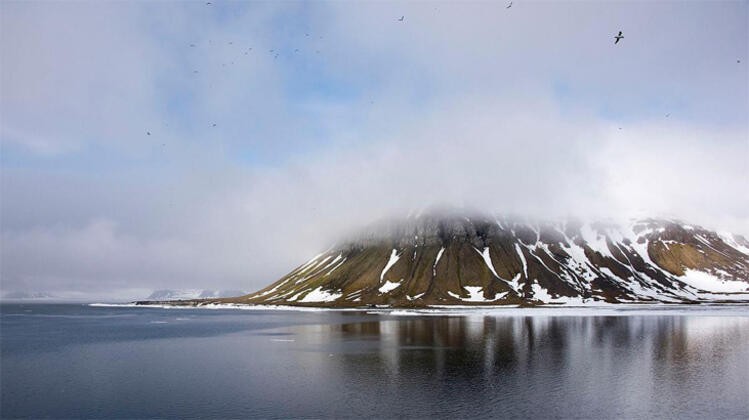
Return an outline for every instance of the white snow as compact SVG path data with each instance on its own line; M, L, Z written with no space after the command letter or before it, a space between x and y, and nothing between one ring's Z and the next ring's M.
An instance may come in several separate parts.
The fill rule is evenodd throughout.
M410 301L412 301L420 298L425 295L426 292L411 296L407 296L407 299Z
M341 261L331 269L325 274L325 276L329 276L329 275L343 264L346 260L346 258L341 255L339 255L334 262L330 265L335 264L336 261Z
M582 305L586 302L580 297L574 297L560 296L554 297L544 288L537 283L536 283L531 286L533 291L533 295L534 299L538 300L544 303L553 303L571 305Z
M322 290L322 286L320 286L305 295L299 302L328 302L333 301L337 299L342 296L342 293L335 293L330 291Z
M504 297L509 293L505 292L496 294L494 299L485 299L483 292L483 288L480 286L464 286L463 289L467 291L470 297L464 298L456 294L448 291L448 294L453 297L461 300L465 302L493 302L499 300Z
M679 278L680 280L689 285L698 289L710 292L726 293L743 292L749 291L749 283L742 281L723 280L712 274L701 271L691 269L687 269L684 275Z
M433 276L436 276L436 268L445 249L443 246L439 251L436 257L436 259L433 266Z
M478 249L474 248L475 251L481 255L484 261L487 266L491 271L496 278L500 278L499 276L496 272L491 260L489 247L484 247L483 251L479 251Z
M403 279L400 279L402 280L398 282L394 282L386 281L386 283L378 289L380 293L386 293L397 288L401 286L402 283L401 283Z
M397 262L400 257L395 248L392 251L388 262L382 271L380 276L381 282L384 278L384 276L391 267Z
M524 255L519 245L516 242L515 247L517 252L522 262L523 266L523 272L526 279L528 278L527 267L527 263Z
M723 242L742 253L749 255L749 247L744 246L738 243L735 238L733 234L726 232L718 232L719 236Z

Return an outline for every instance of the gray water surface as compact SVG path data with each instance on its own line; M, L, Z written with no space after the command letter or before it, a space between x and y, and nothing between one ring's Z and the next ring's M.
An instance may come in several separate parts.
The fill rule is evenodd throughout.
M696 310L671 314L668 310L654 314L618 316L504 316L500 314L464 316L398 316L357 312L304 312L91 307L83 305L34 305L2 304L1 308L0 416L5 417L126 418L269 417L387 417L676 418L749 418L749 307L725 311Z

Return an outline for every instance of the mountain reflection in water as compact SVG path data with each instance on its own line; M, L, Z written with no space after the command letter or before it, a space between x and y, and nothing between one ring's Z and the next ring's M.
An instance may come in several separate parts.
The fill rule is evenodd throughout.
M589 316L539 316L539 311L519 311L520 315L414 316L356 312L307 312L124 308L94 308L71 305L0 305L2 312L2 377L0 417L63 417L174 418L407 417L654 418L749 418L749 313L745 306L727 310L667 310L647 315Z

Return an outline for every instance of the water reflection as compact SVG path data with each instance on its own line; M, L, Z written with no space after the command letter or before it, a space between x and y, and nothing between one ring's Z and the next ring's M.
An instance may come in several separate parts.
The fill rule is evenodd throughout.
M557 408L556 414L547 413L550 417L580 414L581 407L598 407L596 412L586 411L586 415L609 417L643 417L668 414L688 403L694 415L733 417L748 414L749 318L741 317L497 317L384 317L377 321L326 325L319 336L319 343L336 354L328 366L344 382L356 382L364 372L387 383L396 392L417 400L419 395L409 384L419 383L432 387L436 401L449 401L459 393L460 400L487 415L509 414L499 408L509 403L519 416L533 412L533 401Z

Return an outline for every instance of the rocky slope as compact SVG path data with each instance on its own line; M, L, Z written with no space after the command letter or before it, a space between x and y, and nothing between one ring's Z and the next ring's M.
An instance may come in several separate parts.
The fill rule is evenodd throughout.
M602 223L587 224L575 222L537 224L485 216L454 215L422 216L395 223L375 225L355 239L318 255L263 290L242 297L217 300L213 302L339 307L382 305L405 307L445 305L566 304L657 302L675 303L749 301L749 242L741 236L717 233L676 221L651 219L636 221L627 226Z

